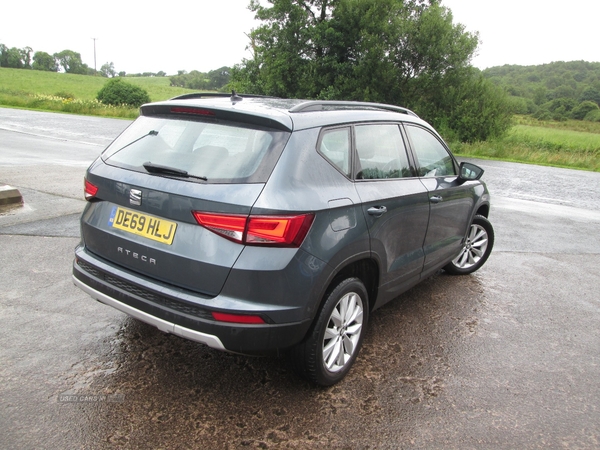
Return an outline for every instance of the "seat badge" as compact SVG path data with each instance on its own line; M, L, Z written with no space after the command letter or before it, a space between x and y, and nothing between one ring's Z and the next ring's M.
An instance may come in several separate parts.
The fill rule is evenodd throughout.
M142 203L142 191L140 190L135 189L131 189L129 199L130 197L130 203L131 205L140 206Z

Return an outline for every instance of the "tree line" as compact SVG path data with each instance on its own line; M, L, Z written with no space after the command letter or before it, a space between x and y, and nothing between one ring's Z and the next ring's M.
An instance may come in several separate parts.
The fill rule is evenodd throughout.
M61 71L68 73L86 75L98 75L109 78L117 76L123 77L126 76L138 77L147 76L167 76L163 70L156 73L150 72L135 74L127 74L123 71L119 72L115 70L113 62L107 62L97 71L83 62L80 53L68 49L52 54L42 51L37 51L34 53L32 47L17 48L15 47L9 48L4 44L0 43L0 67L20 69L25 69L55 72Z
M172 86L198 90L222 90L229 85L231 68L229 67L223 67L205 73L194 70L188 73L186 71L180 70L177 75L170 77L170 85Z
M34 54L32 47L25 47L20 49L15 47L9 48L5 45L0 43L0 67L23 69L29 69L54 72L58 72L61 68L65 73L85 74L83 75L94 74L94 70L83 63L80 54L71 50L64 50L52 55L43 51L36 51Z
M25 69L55 72L61 71L67 73L87 75L99 75L109 78L117 76L122 77L164 77L168 75L163 71L128 74L124 71L118 72L114 69L114 62L106 62L97 72L82 61L81 54L68 49L52 54L42 51L33 52L31 47L18 48L14 47L10 48L0 42L0 67L20 69ZM181 69L178 74L170 77L170 86L201 90L222 90L227 86L230 80L231 67L223 67L205 73L194 70L189 73Z

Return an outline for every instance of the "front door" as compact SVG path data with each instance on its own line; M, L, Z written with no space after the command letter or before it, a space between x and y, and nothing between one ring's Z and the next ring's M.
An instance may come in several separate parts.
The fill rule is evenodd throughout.
M461 248L470 222L475 200L472 186L468 183L461 184L458 180L457 167L454 160L442 142L432 133L428 130L419 126L405 125L406 131L417 159L418 171L421 181L427 190L430 209L430 215L429 224L423 247L425 258L423 270L424 275L444 265L458 254Z

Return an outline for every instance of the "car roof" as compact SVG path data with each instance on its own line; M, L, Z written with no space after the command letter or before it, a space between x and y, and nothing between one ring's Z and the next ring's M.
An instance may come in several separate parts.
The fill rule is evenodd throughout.
M364 122L408 121L432 128L409 109L378 103L336 101L322 101L253 96L244 96L212 93L206 94L199 93L185 95L165 101L143 105L141 109L142 115L150 116L176 113L192 115L196 114L216 117L217 119L239 121L289 131L294 131L318 127Z

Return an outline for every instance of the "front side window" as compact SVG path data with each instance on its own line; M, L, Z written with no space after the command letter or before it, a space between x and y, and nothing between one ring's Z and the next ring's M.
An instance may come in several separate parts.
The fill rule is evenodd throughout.
M406 149L398 125L392 124L375 124L355 126L356 149L358 158L356 173L356 179L387 179L409 177L413 176L408 159Z
M414 149L419 165L419 176L424 177L428 177L449 176L456 175L456 169L452 158L446 149L434 135L426 129L419 127L407 125L406 130Z
M138 119L106 149L102 156L105 163L132 170L145 171L144 164L149 163L176 169L197 177L205 177L211 182L241 182L264 181L265 163L269 166L268 160L276 161L278 154L273 158L268 157L281 151L289 133L254 128L243 125L226 125L218 123L143 116ZM270 173L271 167L265 170Z

